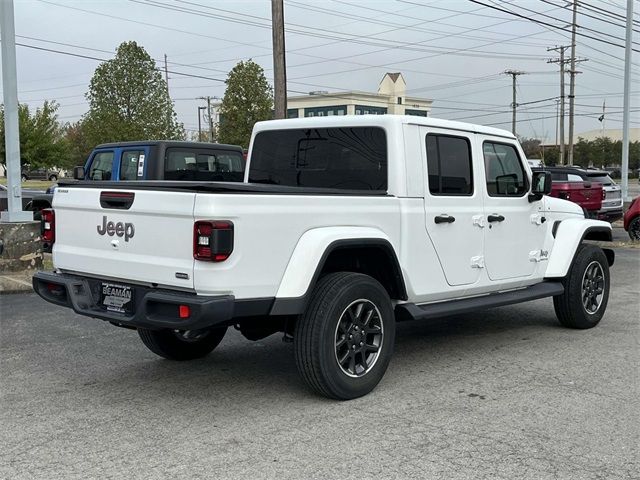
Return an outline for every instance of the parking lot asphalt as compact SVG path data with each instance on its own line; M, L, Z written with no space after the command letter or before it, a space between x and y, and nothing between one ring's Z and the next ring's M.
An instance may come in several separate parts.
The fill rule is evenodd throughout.
M0 358L1 390L0 429L0 478L184 478L317 479L379 478L508 479L638 478L640 431L639 371L640 251L618 248L608 312L598 327L583 332L561 328L555 319L550 299L428 322L399 324L395 354L384 380L370 395L346 403L317 398L305 388L296 371L291 344L282 343L279 334L253 344L231 329L219 348L204 360L176 363L158 358L144 347L136 334L46 303L33 294L0 296L1 316Z

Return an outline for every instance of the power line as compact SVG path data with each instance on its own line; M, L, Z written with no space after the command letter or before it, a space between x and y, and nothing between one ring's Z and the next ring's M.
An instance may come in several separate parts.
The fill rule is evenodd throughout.
M467 0L473 3L484 6L488 8L521 18L525 19L529 21L554 28L563 31L568 32L572 32L566 28L548 23L541 20L534 19L506 9L496 6L484 3L478 0ZM579 35L583 37L592 39L597 41L603 43L621 48L624 48L624 46L619 44L583 33L580 32ZM633 51L640 52L640 50L632 49Z
M16 45L27 48L61 54L76 57L94 60L104 62L108 61L110 59L106 59L92 56L69 52L26 44L16 42ZM172 70L167 70L167 72L173 74L187 77L204 79L218 82L225 83L225 80L204 76L201 75L189 74ZM164 71L156 67L154 69L162 73Z

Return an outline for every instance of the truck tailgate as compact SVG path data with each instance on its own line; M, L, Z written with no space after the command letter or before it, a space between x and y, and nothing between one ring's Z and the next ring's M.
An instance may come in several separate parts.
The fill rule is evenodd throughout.
M193 210L195 193L185 192L141 190L120 190L109 192L108 188L69 188L59 187L54 195L53 206L55 211L56 237L53 249L54 263L57 269L116 279L122 278L129 281L193 289Z

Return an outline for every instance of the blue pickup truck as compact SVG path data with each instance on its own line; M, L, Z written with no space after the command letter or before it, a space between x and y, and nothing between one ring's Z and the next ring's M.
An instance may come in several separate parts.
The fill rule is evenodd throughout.
M76 179L104 181L143 180L222 181L242 181L244 174L244 161L242 148L238 146L208 143L173 141L143 141L100 144L92 151L84 167L73 172Z
M84 166L74 168L74 178L80 180L110 181L153 180L242 182L244 177L245 161L243 150L240 146L213 143L157 140L159 141L138 141L101 144L94 148ZM26 208L35 212L38 219L40 210L51 207L54 185L45 193L34 196Z

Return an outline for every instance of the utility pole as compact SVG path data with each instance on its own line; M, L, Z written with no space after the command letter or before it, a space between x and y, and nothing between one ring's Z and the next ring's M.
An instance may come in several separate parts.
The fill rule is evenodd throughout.
M556 105L556 122L555 141L555 145L557 149L559 146L559 141L558 143L559 137L559 111L560 99L555 99Z
M209 142L213 143L214 139L213 128L213 122L211 112L211 96L207 96L205 97L198 97L198 99L206 100L207 102L207 108L206 106L207 111L209 127L209 132L208 139L209 137ZM215 98L217 97L212 97Z
M165 79L167 90L167 94L170 95L169 88L169 80L168 73L167 60L167 56L168 55L164 54L164 65Z
M514 70L508 70L503 73L512 76L512 105L511 103L512 109L512 133L516 136L516 111L517 107L516 96L516 80L517 76L525 74L526 72Z
M22 210L22 203L19 132L17 84L15 41L14 11L13 0L0 0L0 32L2 63L2 81L4 105L5 139L5 153L7 184L7 211L2 211L0 215L0 222L24 222L33 220L32 212Z
M200 106L198 106L198 141L200 142L202 141L201 124L201 111L206 109L206 107Z
M164 64L165 80L168 98L170 99L169 82L168 72L167 61L167 56L168 55L164 54ZM171 114L169 110L167 113L167 131L168 133L171 127Z
M572 26L571 49L570 81L569 104L569 117L568 162L569 165L573 165L573 149L575 102L575 77L578 72L575 70L576 58L576 50L577 6L577 0L573 0Z
M213 126L213 123L211 111L211 97L207 95L207 111L209 123L209 140L212 144L214 140Z
M275 119L281 119L287 118L287 100L285 42L283 0L272 0L272 28L273 50L274 76L274 99Z
M623 201L628 201L628 179L629 157L629 138L630 116L630 90L631 86L630 82L631 74L632 48L632 33L633 11L633 0L627 0L626 35L625 58L624 81L623 123L622 160L622 166L621 170L622 180L622 195Z
M549 63L558 63L560 68L560 107L559 130L560 145L559 160L560 165L564 165L565 149L564 118L565 108L565 81L564 76L565 72L564 68L566 61L564 55L569 46L558 46L553 48L548 48L547 51L557 51L560 55L560 59L551 59L546 62Z

